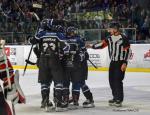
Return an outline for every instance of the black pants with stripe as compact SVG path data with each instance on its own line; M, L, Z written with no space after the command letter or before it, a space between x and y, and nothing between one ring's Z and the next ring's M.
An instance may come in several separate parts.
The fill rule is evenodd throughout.
M113 98L114 100L118 100L122 102L124 98L123 83L124 75L125 75L125 71L123 72L122 70L121 72L121 67L123 63L123 61L111 61L109 69L109 81L110 87L112 91Z

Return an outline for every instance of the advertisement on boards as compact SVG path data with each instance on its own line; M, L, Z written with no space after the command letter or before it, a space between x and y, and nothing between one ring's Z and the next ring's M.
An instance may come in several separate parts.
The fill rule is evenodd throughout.
M15 47L5 47L5 52L7 56L12 64L13 65L17 65L17 57L16 54L17 56L16 49Z

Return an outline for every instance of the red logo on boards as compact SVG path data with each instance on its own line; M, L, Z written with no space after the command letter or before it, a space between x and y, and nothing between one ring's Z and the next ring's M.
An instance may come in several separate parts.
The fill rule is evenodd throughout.
M144 54L144 58L150 58L150 48L149 51Z
M5 47L5 52L7 56L10 56L10 47Z

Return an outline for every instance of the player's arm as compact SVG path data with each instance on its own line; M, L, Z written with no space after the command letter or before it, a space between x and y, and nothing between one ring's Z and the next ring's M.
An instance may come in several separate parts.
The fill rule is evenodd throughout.
M67 43L66 38L64 34L57 33L57 38L59 46L58 47L61 54L63 55L67 53L69 53L70 49L70 45Z
M70 49L70 45L65 41L60 41L60 47L59 47L62 53L62 54L66 54L69 53Z
M40 29L39 30L34 36L30 36L27 38L30 44L34 45L39 43L42 36L44 36L46 33L44 30Z
M87 51L85 42L85 38L80 39L82 38L78 39L79 49L79 55L81 59L80 60L80 61L87 60L89 59L89 55Z
M30 44L34 45L38 43L40 41L34 36L30 37L29 36L28 40Z

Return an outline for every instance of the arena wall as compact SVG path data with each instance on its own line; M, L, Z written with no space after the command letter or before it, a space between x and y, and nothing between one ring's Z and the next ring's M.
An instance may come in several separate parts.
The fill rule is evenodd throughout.
M131 47L132 51L132 55L130 57L129 64L128 62L128 67L127 71L140 72L150 72L150 44L132 44ZM6 47L6 53L8 57L13 65L15 69L23 69L25 64L25 59L29 58L28 57L29 52L31 47L30 45L21 45L23 46L17 45L9 45L7 46ZM90 62L88 62L89 64L89 70L91 70L100 71L98 70L104 71L108 70L109 62L110 62L108 53L107 48L99 50L88 49L88 51L90 55L90 59L97 67L98 65L98 69L96 69L92 66ZM30 61L36 62L36 57L33 52L31 54ZM28 68L29 69L38 69L36 68L38 67L29 65Z

